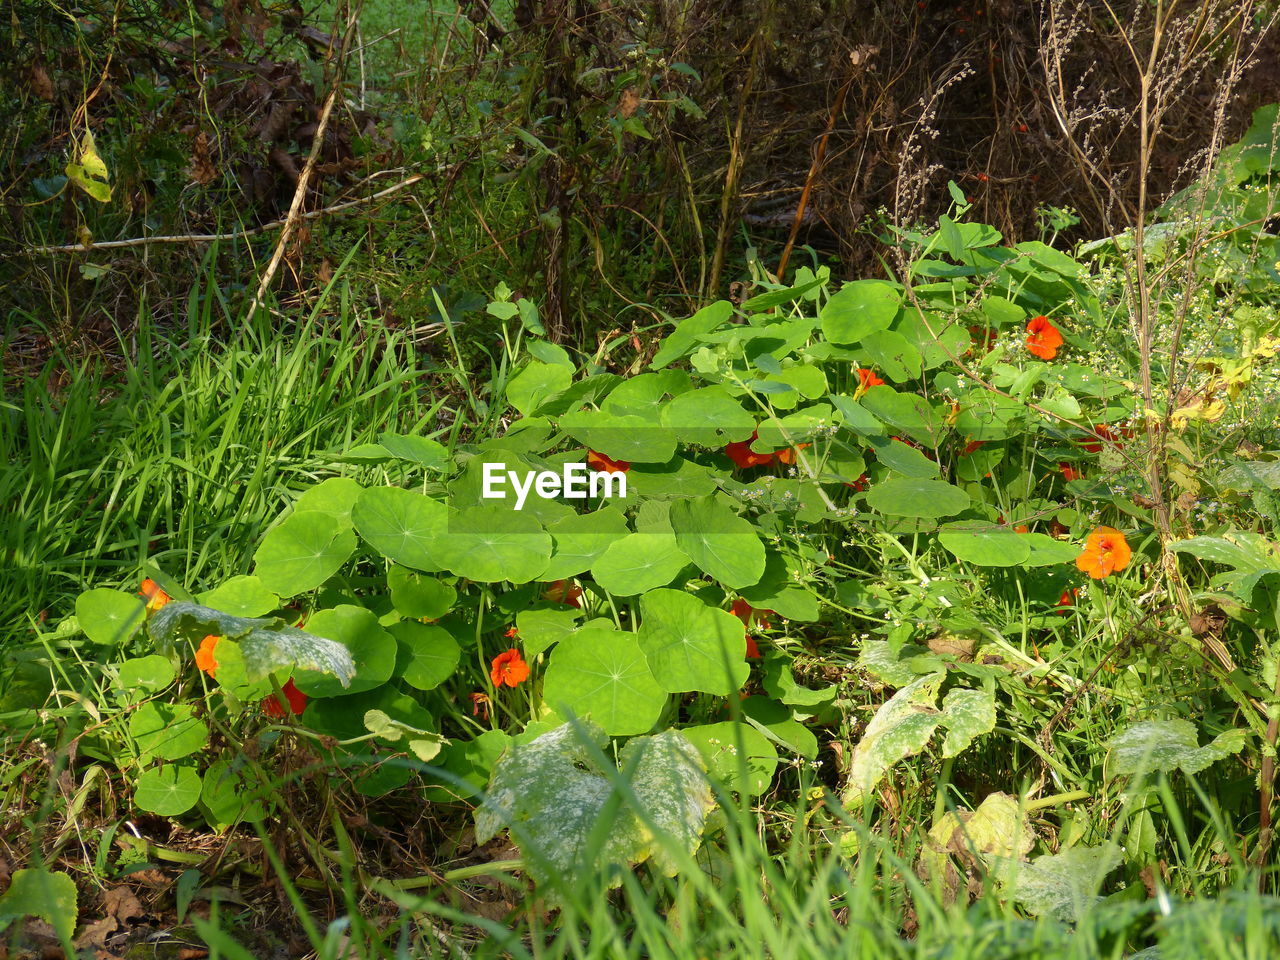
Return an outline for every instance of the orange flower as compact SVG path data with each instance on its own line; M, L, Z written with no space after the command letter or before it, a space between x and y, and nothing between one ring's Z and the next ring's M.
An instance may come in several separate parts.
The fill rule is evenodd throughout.
M778 462L789 465L794 464L796 461L798 452L810 446L810 444L806 443L792 448L786 448L776 451L774 455Z
M567 579L560 579L551 583L541 596L547 600L580 608L581 606L579 599L583 592L582 587Z
M974 440L969 440L961 451L959 456L967 456L975 452L983 446L985 445L986 441Z
M289 711L295 716L302 714L308 701L307 695L297 689L291 677L280 689L287 703ZM277 696L273 694L262 701L263 710L268 716L279 719L285 717L285 709Z
M589 449L586 460L587 465L597 472L622 473L628 472L632 463L622 460L615 460L605 455Z
M517 639L518 637L517 627L512 624L504 634L504 638L511 639Z
M1034 355L1046 360L1053 359L1064 342L1062 335L1056 327L1044 316L1036 316L1029 321L1026 328L1027 332L1026 345L1029 351Z
M495 687L499 687L505 684L511 687L517 686L528 678L530 671L529 667L517 649L510 649L496 656L492 661L490 677Z
M1076 559L1076 567L1094 579L1102 579L1114 572L1125 568L1131 560L1131 550L1122 532L1111 527L1101 526L1087 536L1084 552Z
M859 382L859 384L855 391L855 399L868 391L871 387L879 385L884 385L885 381L876 374L873 370L866 368L858 368L856 372Z
M751 449L751 444L758 438L758 432L754 431L752 435L748 440L731 443L725 446L724 452L738 467L743 468L765 465L774 461L774 453L757 453Z
M1066 608L1074 605L1079 592L1079 587L1064 589L1057 603L1057 608ZM1060 609L1057 611L1064 614L1068 611L1064 609Z
M1025 525L1016 525L1014 529L1016 534L1022 534L1029 533L1029 526Z
M146 600L146 610L148 614L156 612L171 600L170 596L164 591L152 579L148 578L142 581L139 591Z
M202 640L195 657L195 662L198 668L208 674L211 678L215 676L215 672L218 666L214 656L215 647L222 638L218 635L207 635Z
M472 692L470 696L473 708L472 711L472 716L480 716L482 720L487 720L489 716L489 709L490 699L488 695L482 692Z
M747 647L746 656L747 659L761 659L761 654L755 640L748 634L746 637L746 643Z
M1083 475L1070 464L1065 462L1059 462L1059 468L1065 479L1070 482L1080 478Z

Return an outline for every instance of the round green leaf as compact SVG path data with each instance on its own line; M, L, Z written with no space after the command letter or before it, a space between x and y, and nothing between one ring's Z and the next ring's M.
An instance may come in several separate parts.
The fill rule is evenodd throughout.
M1025 538L1029 535L1015 533L1008 525L993 524L987 521L960 521L945 525L939 530L938 539L943 546L960 559L981 566L1008 567L1023 565L1032 551Z
M670 518L677 545L699 568L726 586L735 589L752 585L759 581L765 569L765 550L753 526L746 520L736 515L731 508L711 495L703 498L678 500L670 508Z
M861 406L891 428L892 433L904 434L929 448L937 446L947 429L945 414L931 405L929 401L915 393L899 392L886 385L879 385L871 388L861 399Z
M160 768L154 768L143 773L135 786L134 803L140 809L165 817L177 816L190 810L200 799L202 787L201 776L193 769L170 764Z
M200 799L213 826L224 826L242 822L258 822L266 818L268 812L261 798L255 795L261 786L254 777L251 768L232 760L223 759L214 762L205 770L200 795Z
M824 339L836 343L855 343L872 334L887 328L897 313L901 299L899 291L888 282L877 280L861 280L845 284L821 309L820 318Z
M667 463L675 455L676 437L668 430L661 429L655 418L631 414L617 415L600 410L584 410L566 414L559 419L558 426L579 442L593 450L613 458L635 463Z
M388 628L397 643L397 655L395 673L411 686L420 690L434 689L456 671L460 657L460 648L454 637L444 628L412 621L403 621Z
M145 604L138 596L113 589L98 588L87 591L79 595L76 601L76 615L81 628L92 642L114 646L131 638L145 620L146 614Z
M771 782L778 763L777 752L772 742L762 733L751 725L735 721L723 722L682 728L680 732L698 749L707 765L709 775L718 780L729 790L755 795L763 793Z
M257 576L242 575L233 577L214 589L197 597L197 602L205 606L240 617L260 617L278 608L280 604L280 597L268 590Z
M882 513L893 516L933 518L955 515L968 507L970 503L968 495L953 485L940 480L905 478L892 478L877 485L868 492L866 499L869 506Z
M1030 549L1029 558L1021 565L1029 567L1051 566L1073 562L1080 555L1080 548L1077 544L1056 540L1048 535L1037 533L1029 533L1021 536Z
M395 638L379 625L377 616L365 608L352 605L342 605L314 613L306 625L307 633L334 641L347 648L355 665L355 673L349 687L344 688L336 677L309 670L299 670L294 675L295 686L310 697L335 697L363 692L385 683L393 674L396 662L397 647Z
M573 634L577 627L577 621L581 616L581 610L570 608L524 610L518 613L516 620L517 633L527 656L532 658L543 652L559 641Z
M305 491L294 504L294 512L317 511L330 514L349 524L353 506L361 491L359 483L353 479L345 477L331 477Z
M542 576L547 580L556 580L575 576L589 569L611 544L628 534L625 517L616 509L606 507L590 513L568 516L550 525L547 530L552 536L554 551L549 564Z
M699 691L728 697L741 687L749 675L749 667L745 661L746 641L742 622L730 613L711 607L691 594L671 589L654 589L642 596L640 603L642 619L638 639L654 677L666 692Z
M712 447L748 439L755 429L755 419L723 386L712 386L683 393L668 402L662 411L661 424L682 441ZM650 420L650 428L658 425Z
M591 568L592 575L601 587L615 596L632 596L669 583L689 562L687 555L680 550L673 535L665 532L640 532L630 534L610 545Z
M257 577L264 588L285 597L315 589L335 574L355 549L356 537L341 520L330 514L317 511L294 512L269 531L254 556Z
M600 626L586 626L559 643L553 653L544 679L543 698L550 706L565 715L587 716L612 736L628 736L648 732L657 721L668 696L654 679L635 635Z
M418 570L435 571L443 567L433 553L448 529L447 509L443 504L418 493L400 488L383 486L363 490L352 508L352 519L360 536L386 558Z
M940 469L938 463L928 458L919 450L897 439L885 438L877 438L872 441L871 445L878 461L893 471L906 477L922 479L939 477Z
M900 333L890 330L882 330L864 338L862 346L866 353L871 366L893 382L898 383L919 377L922 369L922 358L919 350Z
M118 685L125 689L141 688L150 691L160 690L172 683L175 678L175 668L168 658L155 654L126 660L119 664Z
M396 564L388 573L388 584L393 605L402 616L413 618L439 619L452 608L457 598L456 589L451 585Z
M193 707L189 704L152 701L141 705L130 717L129 731L140 753L161 759L172 760L187 756L202 749L208 741L209 732L207 726L194 715Z
M396 458L412 462L436 471L441 471L446 467L448 460L448 450L437 441L418 436L385 432L379 438L380 445Z
M548 567L552 549L551 537L534 517L499 507L484 506L468 508L450 517L447 530L435 551L447 568L460 577L480 582L502 582L525 583L539 578Z
M530 363L506 384L506 399L525 417L532 416L542 405L567 389L572 381L573 368L559 364L549 364L536 361Z
M689 390L692 382L686 372L674 370L645 373L625 380L612 390L600 407L608 413L618 415L637 415L657 421L662 407L667 400Z

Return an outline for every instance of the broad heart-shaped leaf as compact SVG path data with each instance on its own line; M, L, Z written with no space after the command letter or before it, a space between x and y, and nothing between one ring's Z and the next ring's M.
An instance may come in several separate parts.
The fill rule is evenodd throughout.
M682 591L664 588L649 590L640 599L641 621L638 637L654 677L662 688L671 693L698 691L728 697L743 686L750 672L745 660L746 642L742 622L728 612L711 607L693 595Z
M379 438L380 445L397 459L408 461L436 471L443 471L448 464L448 449L438 441L415 435L405 435L385 431Z
M168 764L163 767L149 769L140 776L135 786L134 803L139 808L163 817L174 817L189 811L200 799L203 786L200 773L188 767Z
M857 343L867 336L888 328L897 313L902 298L899 292L892 284L877 280L860 280L846 284L828 300L819 314L824 338L832 343Z
M1098 847L1070 847L1056 854L1039 856L1029 863L992 858L993 872L1031 914L1038 915L1051 915L1064 922L1073 922L1100 899L1096 894L1108 874L1121 864L1123 858L1120 850L1113 845Z
M778 755L773 743L757 729L749 724L736 721L726 721L717 723L683 728L682 733L698 749L707 765L709 773L727 789L754 796L763 793L771 782L778 763Z
M10 880L9 887L0 898L0 916L33 916L41 918L51 925L61 939L70 940L74 932L77 915L77 888L72 878L66 873L48 871L39 867L15 870Z
M542 575L548 582L575 576L589 569L611 544L627 535L628 531L624 514L611 507L605 507L590 513L568 516L548 526L546 531L552 536L553 552L549 565Z
M964 491L945 481L929 479L892 478L874 486L866 496L867 505L886 515L928 518L937 518L958 514L970 505L970 498Z
M355 535L344 522L334 515L318 511L306 511L293 513L267 533L254 555L256 575L264 588L283 597L288 597L317 588L341 568L356 547Z
M730 507L710 495L704 498L675 501L671 506L670 518L677 545L703 571L729 588L735 589L754 585L760 580L765 568L765 550L753 526L746 520L736 515Z
M919 479L938 478L940 471L939 463L925 456L923 452L898 439L877 437L871 440L870 445L878 461L896 473L902 476Z
M943 678L943 674L931 674L919 678L900 690L879 708L852 753L849 764L848 781L842 798L845 806L857 810L892 766L901 760L922 750L943 719L934 705Z
M607 742L607 735L595 723L563 724L526 744L515 743L495 764L485 799L475 813L477 842L485 843L505 827L510 828L536 882L544 887L543 895L556 898L555 882L612 864L639 863L650 857L666 872L675 872L680 859L655 834L690 853L696 851L712 798L700 755L678 731L670 730L654 736L632 738L619 754L624 773L600 768L598 748ZM614 781L623 776L629 784L635 801L625 793L613 803L619 792Z
M774 611L786 619L807 622L817 620L819 615L818 599L814 593L796 583L792 577L792 572L782 554L771 550L766 553L765 569L757 584L738 589L739 594L754 608Z
M860 400L862 410L869 412L889 428L889 434L905 435L927 447L937 447L948 429L944 413L934 407L924 398L915 393L899 392L886 385L878 385L871 388ZM853 411L833 397L833 401L847 417Z
M1212 582L1229 590L1243 601L1249 602L1253 589L1261 578L1271 573L1280 573L1280 549L1260 535L1236 531L1226 537L1194 537L1171 545L1171 550L1188 553L1201 559L1233 567L1233 571L1215 576Z
M440 619L452 608L457 598L457 592L454 587L435 578L422 574L396 564L389 570L387 579L393 605L402 616L413 618Z
M997 719L994 688L978 689L956 688L948 692L942 702L942 717L947 729L942 748L942 757L949 758L956 756L968 748L974 739L993 730Z
M668 402L662 411L661 426L683 442L709 447L722 446L729 443L748 439L755 429L755 418L723 386L710 386L683 393Z
M535 361L530 363L506 384L506 398L524 417L533 416L538 409L567 389L572 381L573 367Z
M431 572L444 568L433 553L448 529L448 511L444 504L412 491L395 487L374 487L363 490L353 506L351 517L360 536L386 558L416 569Z
M600 725L609 736L628 736L647 732L657 721L668 697L654 679L635 635L606 627L587 625L559 642L552 654L544 679L543 700L562 715L574 714L585 717Z
M338 678L310 670L295 671L293 679L297 688L310 697L332 697L362 692L381 685L392 676L396 664L397 650L396 638L379 625L377 616L367 608L346 604L315 612L307 623L308 631L345 647L354 665L354 676L349 684L342 684Z
M350 683L355 667L348 650L340 644L289 626L281 618L241 618L192 603L171 601L151 617L147 626L149 636L164 651L171 651L180 637L198 643L205 635L217 635L239 642L249 680L259 680L281 668L296 667L331 674L343 687Z
M1025 567L1050 566L1070 563L1079 555L1080 549L1076 544L1056 540L1044 534L1030 533L1021 535L1030 549L1030 556L1021 565Z
M501 582L526 583L540 577L548 567L552 549L552 539L535 517L494 506L470 507L450 516L447 531L434 551L446 568L458 576L480 582Z
M267 817L268 811L263 798L269 795L269 784L263 784L258 781L252 767L244 763L242 757L218 760L208 766L203 776L200 799L212 825L216 827L228 826L240 822L259 822Z
M358 482L348 477L331 477L308 489L295 501L294 512L318 511L331 514L349 525L353 506L362 489Z
M1199 745L1197 728L1191 722L1180 719L1144 721L1132 724L1110 741L1111 771L1117 775L1133 775L1158 771L1167 773L1179 768L1189 774L1198 773L1218 761L1241 751L1244 745L1244 729L1235 729L1225 732L1203 747Z
M168 658L153 654L144 657L128 659L121 662L118 668L118 685L124 689L140 688L152 692L162 689L172 683L176 675L173 664Z
M687 373L677 370L645 373L625 380L613 389L601 405L602 410L615 415L638 415L658 422L662 407L668 399L691 389L691 380Z
M689 558L678 546L673 534L665 532L637 532L612 543L592 566L591 571L596 582L608 592L616 596L631 596L666 585L688 564Z
M389 626L388 631L397 641L397 655L394 673L411 686L420 690L432 690L454 674L460 659L460 646L451 633L442 627L411 621L404 621Z
M1008 525L995 524L988 521L958 521L941 526L938 535L939 542L958 558L980 566L1011 567L1024 564L1030 557L1031 549L1024 535L1018 534Z
M912 344L901 334L892 330L882 330L863 338L862 345L873 368L880 372L891 381L898 383L919 377L922 370L922 357L916 346Z
M77 620L88 638L95 643L116 646L130 639L146 619L146 606L138 596L121 591L103 588L87 590L78 596L75 605Z
M581 616L581 611L575 608L529 609L517 613L516 623L517 633L527 656L534 657L546 650L556 643L572 635L577 628L577 621Z
M266 588L257 576L234 576L212 590L200 595L197 599L199 603L237 616L248 617L260 617L280 607L280 597Z
M727 321L733 314L733 306L729 301L721 300L712 303L677 324L675 328L663 341L650 363L652 370L658 370L684 355L696 345L700 336L714 330Z
M714 468L695 463L679 455L665 464L634 464L627 475L628 498L644 499L704 496L718 489L717 478Z
M590 449L616 460L623 460L633 463L667 463L675 454L676 438L670 430L663 429L655 418L629 414L618 415L599 410L584 410L565 414L558 421L559 428Z
M202 749L208 742L209 728L195 716L192 705L154 700L140 706L130 717L129 732L140 752L145 755L170 760L182 758Z

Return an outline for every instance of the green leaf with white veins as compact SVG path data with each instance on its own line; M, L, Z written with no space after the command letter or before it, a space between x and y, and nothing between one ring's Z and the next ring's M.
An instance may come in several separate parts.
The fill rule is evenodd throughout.
M750 673L745 661L746 643L741 621L730 613L711 607L693 595L682 591L664 588L649 590L640 599L641 621L638 637L652 672L661 687L671 693L699 691L728 697L741 688Z
M1199 746L1196 726L1185 719L1143 721L1132 724L1111 740L1109 744L1112 773L1119 775L1130 775L1160 771L1167 773L1179 768L1189 774L1198 773L1218 761L1241 751L1244 747L1245 731L1238 728L1223 733L1205 746Z
M605 746L608 735L592 722L561 726L525 744L513 744L494 766L485 799L475 814L477 842L484 843L509 826L534 879L541 884L612 864L639 863L651 857L664 872L674 873L679 861L655 835L649 824L661 831L665 839L691 853L697 850L712 796L700 755L678 731L670 730L654 736L632 738L619 754L623 772L603 769L590 745ZM612 777L626 777L639 807L638 811L624 794L621 805L610 804L617 790ZM603 839L597 846L589 842L594 838Z
M678 546L673 534L665 532L636 532L613 542L594 563L591 569L594 579L603 589L616 596L632 596L668 584L689 563L689 558Z
M678 547L702 570L729 588L737 589L757 584L765 570L765 550L753 526L746 520L736 515L730 507L711 495L703 498L674 501L670 510L670 518Z
M587 625L559 642L554 651L544 679L543 700L562 714L567 710L595 721L611 736L627 736L647 732L657 721L668 696L654 679L634 633L616 631L610 627Z
M356 537L348 525L334 515L318 511L305 511L293 513L269 531L254 555L256 576L265 589L282 597L290 597L319 587L342 567L356 547Z
M857 809L895 763L921 751L943 719L935 704L943 674L931 674L919 678L900 690L880 707L866 729L850 758L848 780L842 799L847 808Z

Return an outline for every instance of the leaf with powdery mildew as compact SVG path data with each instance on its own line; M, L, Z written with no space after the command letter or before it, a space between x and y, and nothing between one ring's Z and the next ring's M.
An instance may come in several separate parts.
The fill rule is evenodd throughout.
M855 746L850 760L848 780L842 799L847 807L858 808L894 764L921 751L944 718L934 705L944 675L937 673L921 677L900 690L881 706L867 727L862 740Z
M1172 771L1178 768L1189 774L1198 773L1218 761L1243 750L1245 736L1243 728L1225 732L1203 747L1199 745L1197 729L1191 722L1179 719L1145 721L1132 724L1110 741L1111 770L1118 775Z

